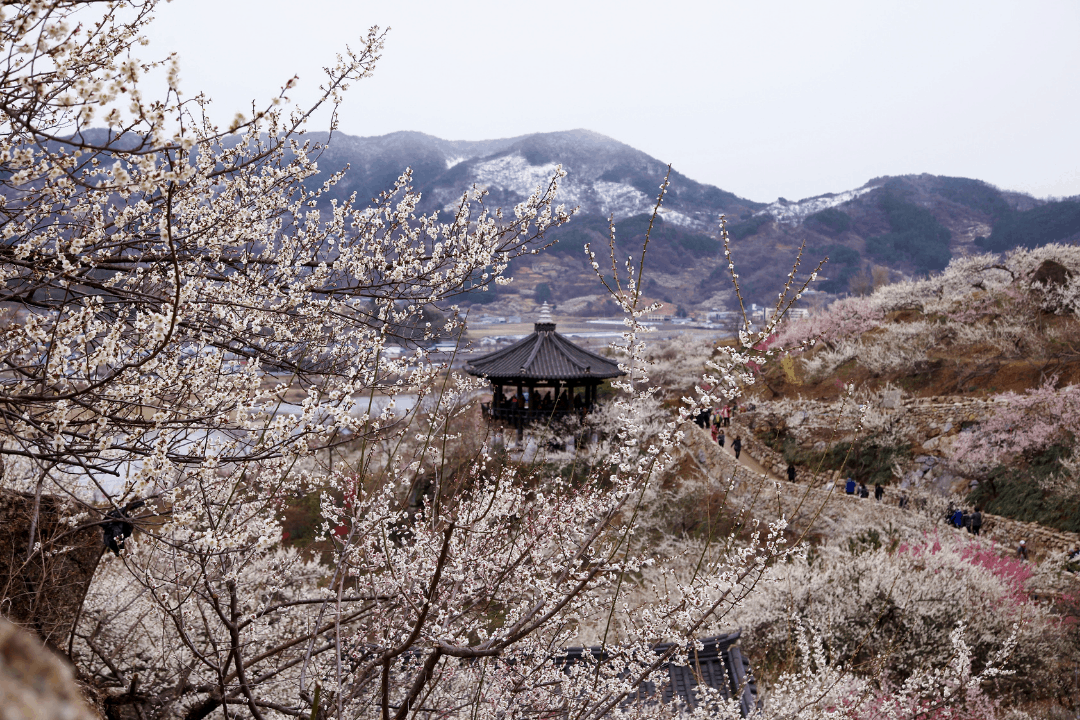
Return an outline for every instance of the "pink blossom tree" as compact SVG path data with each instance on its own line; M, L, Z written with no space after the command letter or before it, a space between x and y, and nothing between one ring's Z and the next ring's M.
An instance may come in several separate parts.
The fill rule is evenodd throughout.
M1073 445L1080 432L1080 393L1074 385L1057 389L1057 378L1049 378L1043 385L1020 393L1010 392L996 395L993 413L989 418L959 435L952 445L952 459L960 468L975 473L982 473L1013 458L1040 451L1055 443Z

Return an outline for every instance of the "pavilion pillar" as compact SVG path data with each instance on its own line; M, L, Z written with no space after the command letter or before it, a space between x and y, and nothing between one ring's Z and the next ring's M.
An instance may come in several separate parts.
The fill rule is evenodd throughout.
M517 383L517 402L513 420L516 430L516 436L517 444L520 445L523 440L523 429L525 413L524 408L524 391L523 384L520 379Z

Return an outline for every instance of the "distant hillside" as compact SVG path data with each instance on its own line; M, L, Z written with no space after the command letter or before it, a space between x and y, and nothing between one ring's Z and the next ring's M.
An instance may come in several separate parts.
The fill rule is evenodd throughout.
M778 249L795 247L805 241L810 259L830 257L817 288L836 295L871 287L865 283L870 266L887 268L892 279L919 276L944 269L954 256L988 251L1001 252L1020 247L1034 248L1054 242L1070 242L1080 239L1080 204L1075 201L1043 202L1026 195L1004 191L978 180L927 175L875 178L859 189L792 202L782 199L729 229L734 239ZM762 295L772 289L770 278L782 268L764 263L743 270L751 294Z
M803 422L807 414L821 417L825 407L837 408L852 400L844 388L857 386L863 408L888 407L885 416L874 410L862 417L866 432L858 447L836 443L827 458L834 470L842 468L852 450L850 471L876 472L881 482L927 483L925 464L941 464L940 489L971 493L968 500L992 513L1080 533L1080 361L1074 339L1080 335L1080 246L1051 244L1010 254L1006 259L978 256L954 259L945 270L926 279L887 284L865 297L847 297L804 319L787 322L770 342L772 348L794 348L778 362L765 365L755 389L758 404L787 419L774 423L773 445L793 458L811 458L811 449L828 435L838 442L834 425L818 422L819 435L808 434ZM931 423L898 401L919 398L942 408L944 415ZM1037 211L1000 208L1005 217ZM817 340L811 348L799 349L808 340Z
M880 266L893 279L941 270L957 255L1080 240L1080 201L1043 202L1026 195L1003 191L979 180L923 175L875 178L859 188L796 201L781 198L768 206L674 173L661 220L656 226L648 264L649 294L694 312L733 304L718 238L719 215L726 215L746 300L767 305L779 290L801 243L806 242L805 272L824 256L830 258L816 289L836 295L870 289L870 268ZM520 261L512 270L516 283L490 292L481 299L505 311L528 312L541 295L574 312L595 312L600 290L581 248L586 241L607 250L607 217L615 218L617 250L621 259L638 250L667 164L614 139L584 129L481 141L448 141L413 131L363 138L338 134L318 162L325 170L350 169L330 197L368 199L387 189L407 166L413 169L415 186L423 195L422 212L452 209L465 190L475 184L488 190L490 205L510 206L525 198L561 164L568 174L559 191L563 203L580 208L578 217L568 226L550 234L556 245L547 253Z

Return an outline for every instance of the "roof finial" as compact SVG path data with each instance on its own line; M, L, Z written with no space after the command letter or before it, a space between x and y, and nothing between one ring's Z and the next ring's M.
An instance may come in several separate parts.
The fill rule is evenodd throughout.
M538 323L552 323L551 310L549 305L547 301L544 301L540 309Z

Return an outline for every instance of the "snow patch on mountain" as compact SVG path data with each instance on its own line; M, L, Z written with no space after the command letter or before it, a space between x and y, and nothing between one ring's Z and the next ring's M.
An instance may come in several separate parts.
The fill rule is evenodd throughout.
M678 211L662 207L660 211L662 219L666 222L692 229L698 230L702 229L702 222L690 216Z
M619 219L652 211L655 200L629 184L597 180L580 180L572 175L561 180L555 202L570 207L580 207L583 212L614 216ZM522 155L515 153L480 162L473 166L472 173L475 183L485 189L498 188L524 199L533 193L538 186L546 187L555 173L557 165L553 163L532 166ZM690 222L689 218L672 218L673 223ZM448 203L445 209L450 210L456 207L456 199Z
M795 202L788 201L782 198L754 215L769 214L778 222L788 224L798 224L808 216L825 209L840 205L872 191L880 187L876 185L856 189L834 194L828 194Z
M512 154L482 162L474 166L474 174L475 182L482 187L496 186L506 191L513 192L524 197L530 196L538 186L547 186L554 174L557 166L554 162L541 165L530 165L526 159L518 154Z
M618 218L623 218L645 213L651 213L655 200L651 199L641 191L627 184L599 180L592 183L592 188L595 199L595 209L589 208L593 212L607 216L613 214Z

